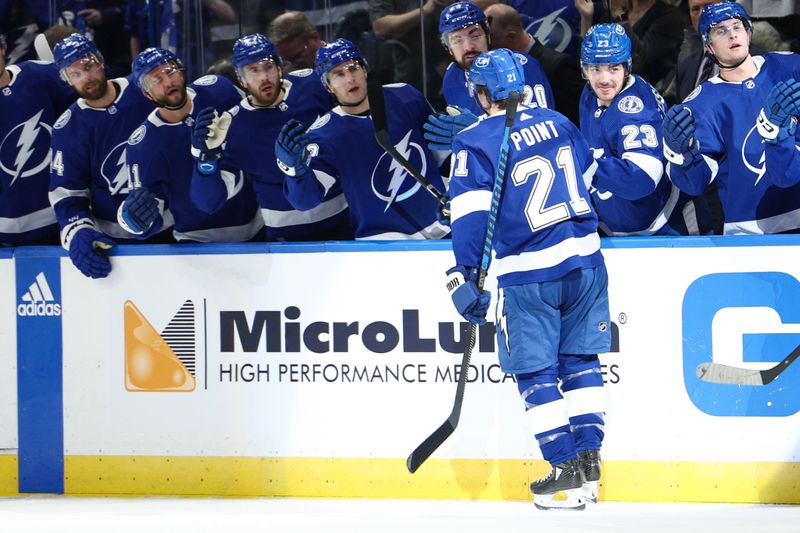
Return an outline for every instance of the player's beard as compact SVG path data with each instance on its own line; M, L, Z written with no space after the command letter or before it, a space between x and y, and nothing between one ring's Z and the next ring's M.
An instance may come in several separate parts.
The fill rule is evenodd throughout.
M280 98L283 91L281 80L279 80L278 84L272 84L272 89L271 96L265 96L264 92L269 84L263 84L258 87L257 91L250 93L251 102L257 107L270 107L277 103Z
M164 98L157 102L158 106L170 110L177 110L182 108L186 102L187 96L187 91L186 86L182 86L179 95L169 92L165 94Z
M93 80L85 85L79 90L76 89L77 94L82 98L89 101L95 101L101 99L107 94L108 88L107 80L103 79L101 80Z
M466 52L462 57L460 62L458 62L459 66L465 71L469 71L475 59L484 52Z

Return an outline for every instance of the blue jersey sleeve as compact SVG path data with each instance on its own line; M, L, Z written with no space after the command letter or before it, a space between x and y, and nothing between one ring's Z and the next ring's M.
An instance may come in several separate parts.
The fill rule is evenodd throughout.
M539 62L534 58L524 53L516 53L521 61L525 75L525 97L523 102L525 105L543 107L551 109L555 109L555 101L550 84Z
M58 120L52 134L52 155L49 194L59 225L63 232L73 225L92 225L91 200L91 177L89 140L79 134L76 120L70 120L73 108L65 112Z
M800 182L800 131L797 131L795 135L788 138L781 142L775 144L765 143L765 175L775 186L784 188L796 185Z
M306 148L308 160L308 167L310 171L300 176L286 176L284 187L286 197L295 209L306 211L314 208L322 203L331 189L338 181L338 175L335 149L328 141L324 125L318 129L313 128L323 120L318 120L309 130L309 137L310 141Z

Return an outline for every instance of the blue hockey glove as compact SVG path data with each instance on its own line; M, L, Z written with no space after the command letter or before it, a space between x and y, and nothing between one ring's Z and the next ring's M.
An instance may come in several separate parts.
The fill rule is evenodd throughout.
M110 261L104 252L115 245L114 241L104 234L89 227L85 227L78 230L72 237L69 243L69 257L77 269L86 276L94 279L106 277L110 273L111 267Z
M121 205L118 211L118 223L127 231L136 235L141 235L146 233L151 227L159 216L159 206L157 198L145 188L139 187L131 191Z
M305 129L302 123L295 119L290 119L282 128L276 140L275 147L275 152L279 168L286 174L293 177L300 176L308 172L308 168L303 160L305 147L308 143L308 137L305 132Z
M663 151L666 159L670 162L682 166L687 165L700 156L695 137L696 127L694 118L690 109L680 104L669 109L665 115L662 127L664 143Z
M456 309L464 319L471 323L479 325L486 323L486 316L491 298L489 291L483 290L479 292L477 285L477 270L472 268L468 269L462 266L455 266L447 271L448 278L446 285Z
M785 81L778 81L768 95L764 105L759 114L757 121L757 128L759 133L767 142L774 144L794 135L797 124L797 118L800 114L800 82L792 79Z
M478 117L468 110L462 110L456 107L448 107L448 114L437 114L429 115L428 120L423 127L425 131L424 136L428 144L429 150L447 151L451 150L453 140L455 135L465 128L478 120Z
M197 170L203 174L212 174L216 169L216 160L222 157L225 146L225 139L233 117L225 111L220 116L213 108L209 107L200 111L195 119L192 134L192 155L197 161Z

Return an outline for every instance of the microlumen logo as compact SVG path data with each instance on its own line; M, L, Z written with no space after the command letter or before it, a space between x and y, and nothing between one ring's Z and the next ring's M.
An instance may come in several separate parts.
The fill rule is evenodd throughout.
M196 385L195 374L196 351L195 346L195 312L194 303L188 299L175 314L163 331L158 332L136 306L132 301L126 301L124 306L125 356L125 387L129 392L189 392L194 390Z
M43 272L40 272L22 297L22 302L17 307L17 312L19 316L45 316L52 317L61 315L61 305L55 302L54 296Z

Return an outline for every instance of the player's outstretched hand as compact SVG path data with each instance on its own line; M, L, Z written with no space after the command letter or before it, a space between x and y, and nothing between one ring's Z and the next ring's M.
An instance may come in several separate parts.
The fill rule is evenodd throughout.
M446 285L456 309L467 322L479 325L486 323L486 316L491 298L490 292L486 290L479 291L477 285L477 269L457 265L447 271L448 278Z
M794 135L798 116L800 116L800 82L791 79L777 82L768 95L764 105L759 114L757 121L757 128L760 134L767 142L776 143Z
M462 110L456 107L448 106L448 114L440 114L440 113L429 115L428 120L423 127L425 131L424 136L431 150L447 151L451 150L453 139L457 133L478 120L478 117L468 110Z
M89 227L85 227L78 230L73 236L69 244L69 257L78 270L86 276L94 279L106 277L110 273L111 265L105 252L115 245L114 241L104 234Z
M308 169L303 160L303 154L305 147L309 142L303 124L295 119L290 119L282 128L276 140L275 149L278 165L284 173L290 176L299 176L306 173Z
M145 188L139 187L131 191L121 205L118 211L118 221L125 230L135 235L143 235L151 228L159 215L159 206L156 197Z
M192 156L200 162L214 161L222 157L226 135L232 119L231 115L225 111L220 116L215 109L208 107L200 111L195 118L192 134Z
M662 133L664 141L664 155L669 162L682 166L690 164L695 158L699 157L695 135L696 129L695 120L690 109L682 104L678 104L667 111L662 126Z

